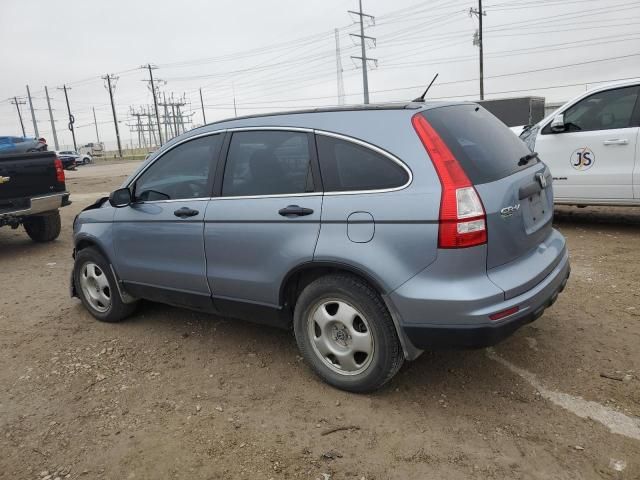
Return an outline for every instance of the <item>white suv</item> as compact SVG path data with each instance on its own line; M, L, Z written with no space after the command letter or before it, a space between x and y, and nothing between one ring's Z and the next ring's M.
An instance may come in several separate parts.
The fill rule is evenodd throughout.
M522 133L520 137L549 167L553 176L555 204L590 205L640 205L640 84L637 80L593 89L570 101L542 121Z

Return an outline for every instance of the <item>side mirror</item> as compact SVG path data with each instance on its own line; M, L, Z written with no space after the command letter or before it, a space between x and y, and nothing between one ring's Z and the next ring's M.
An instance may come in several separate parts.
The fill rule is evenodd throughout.
M564 122L564 115L562 114L557 114L553 119L550 125L550 128L552 132L557 133L563 132L566 130L566 126Z
M121 188L112 192L109 196L109 202L113 207L118 208L126 207L132 203L132 198L131 191L127 188Z

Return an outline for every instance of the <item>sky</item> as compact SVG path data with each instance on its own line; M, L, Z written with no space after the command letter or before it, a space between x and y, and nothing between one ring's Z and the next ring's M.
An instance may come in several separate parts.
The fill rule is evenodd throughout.
M360 55L359 39L349 34L360 32L356 17L347 10L358 10L357 0L183 0L179 2L152 0L3 0L0 18L0 135L19 135L21 131L13 96L26 101L26 85L30 86L39 133L53 145L44 88L48 86L60 144L71 145L64 94L59 88L66 84L79 145L97 141L92 108L95 108L98 135L109 149L115 146L115 132L109 97L102 77L109 73L118 77L114 94L123 146L137 144L137 135L129 130L136 120L131 114L154 104L147 81L150 73L139 67L152 63L162 96L183 98L191 127L204 124L198 89L202 89L206 122L242 115L339 104L335 31L337 27L346 104L363 103L361 62L350 57ZM484 0L484 63L486 99L529 95L544 96L547 102L565 101L601 83L640 76L640 0ZM363 0L363 11L376 19L366 22L365 34L377 40L367 40L367 56L378 60L368 62L370 102L408 101L420 95L435 74L440 74L428 96L435 99L478 99L478 48L472 44L478 21L468 10L478 7L477 0ZM27 135L35 135L28 103L20 105Z

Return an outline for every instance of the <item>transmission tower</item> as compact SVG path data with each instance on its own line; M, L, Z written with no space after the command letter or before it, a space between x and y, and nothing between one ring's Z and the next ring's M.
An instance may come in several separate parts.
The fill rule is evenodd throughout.
M353 37L360 39L361 52L361 56L351 56L352 59L361 60L363 79L364 103L369 104L368 70L368 61L373 61L377 67L377 59L373 58L367 57L366 46L366 41L370 40L375 48L376 40L374 37L366 36L364 33L364 23L366 18L370 21L372 25L375 24L375 18L374 16L363 13L362 8L362 0L359 0L359 11L348 11L348 13L359 16L360 34L349 34Z

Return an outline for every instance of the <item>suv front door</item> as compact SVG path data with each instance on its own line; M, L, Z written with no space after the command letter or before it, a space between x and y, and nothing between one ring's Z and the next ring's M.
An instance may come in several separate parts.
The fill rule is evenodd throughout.
M598 92L583 99L563 111L566 131L557 133L552 132L549 123L543 128L535 146L542 160L550 166L554 181L554 193L557 199L587 199L620 201L633 199L633 176L638 128L634 113L638 100L640 86L632 86Z
M322 196L316 160L312 134L304 131L274 130L233 131L229 144L222 183L217 187L219 196L212 198L205 216L205 247L207 262L207 276L216 307L223 313L233 316L240 310L258 306L275 307L262 312L276 313L279 303L280 285L287 273L297 265L312 260L320 228ZM264 315L255 317L257 321L274 322L273 318Z
M131 186L134 200L130 206L117 209L114 216L114 236L117 271L128 292L145 298L183 306L208 310L212 309L210 293L205 274L206 263L203 235L205 213L213 185L214 174L224 134L215 134L188 140L165 152L137 177Z

